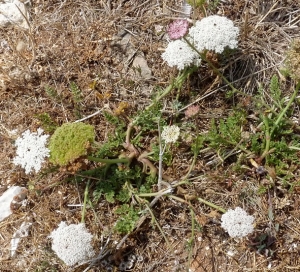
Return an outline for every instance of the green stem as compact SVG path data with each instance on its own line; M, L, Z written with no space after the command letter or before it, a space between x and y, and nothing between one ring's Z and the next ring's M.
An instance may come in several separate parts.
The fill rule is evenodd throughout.
M111 159L103 159L90 156L88 156L87 159L91 161L99 162L109 164L126 163L130 163L130 159L129 158L125 158Z
M264 151L260 157L260 160L264 159L268 154L269 153L271 138L270 130L269 126L268 117L264 115L263 116L263 122L265 126L265 135L266 143Z
M88 180L84 193L84 200L82 214L81 223L84 223L84 221L86 210L86 205L88 197L89 182L91 181Z
M172 83L172 84L169 85L162 94L158 95L154 100L146 109L146 110L150 108L167 95L175 88L180 88L188 77L191 74L198 68L196 67L188 67L184 69L182 73L178 75Z
M166 143L163 148L161 137L161 133L160 120L158 122L158 128L159 146L159 159L158 176L158 181L157 183L158 189L160 192L162 185L162 169L163 155L166 147Z
M166 96L175 88L180 88L188 77L190 75L199 68L195 66L191 67L186 67L174 80L162 93L155 97L151 104L147 106L144 110L145 111L149 110L151 108L157 104L160 100ZM134 124L138 121L139 117L138 117L131 123Z
M297 150L300 151L300 147L293 146L289 146L289 149L293 150Z
M189 168L188 172L183 179L183 180L187 180L190 174L194 168L197 158L197 157L199 153L200 152L194 152L193 160Z
M200 4L200 8L205 18L206 16L207 18L207 14L204 4ZM203 2L206 4L206 1ZM196 4L195 6L197 6Z
M199 197L197 197L198 201L199 201L209 206L222 212L222 213L226 213L226 210L221 207L218 206L214 204ZM191 207L189 208L193 208L191 204L185 200L179 197L172 195L168 195L168 197L179 201L187 204Z
M136 196L141 197L153 197L165 195L172 193L172 191L168 188L169 189L164 189L157 192L151 193L145 193L135 194Z
M188 242L189 247L188 252L188 267L190 267L192 260L193 251L192 246L194 245L195 239L195 214L192 208L190 209L191 215L191 220L192 224L191 229L191 237Z
M173 189L177 187L189 183L185 180L183 180L171 185L171 187L164 189L161 190L157 192L151 193L145 193L135 194L136 196L141 197L155 197L164 195L168 195L171 194Z
M252 155L252 152L248 150L240 144L243 142L243 139L238 143L231 141L227 141L227 140L223 138L223 140L227 142L227 143L235 146L233 150L233 151L239 149L246 153L246 154L251 155ZM226 156L225 160L227 158Z
M169 249L170 251L171 249L171 245L168 240L162 229L160 225L156 219L149 205L147 203L146 206L151 216L153 221L154 221L161 233Z
M223 213L227 212L226 211L226 210L214 204L199 197L197 198L198 200L199 201L209 206L222 212Z
M243 141L243 139L241 139L239 143L237 143L233 149L229 152L226 154L225 154L224 158L220 158L224 161L228 158L233 155L235 151L239 149L246 153L249 156L253 155L251 154L253 153L249 151L245 148L241 146L241 144Z
M160 190L159 192L151 193L144 193L136 194L136 196L141 197L151 197L155 196L153 197L160 195Z
M183 37L184 39L191 48L196 52L198 53L201 58L202 59L212 68L214 72L220 76L232 90L234 93L237 92L243 94L241 95L245 95L246 94L242 93L233 86L231 82L229 82L225 76L207 59L205 55L205 53L201 53L186 37Z
M286 113L289 108L294 101L298 93L300 86L300 82L298 82L298 84L296 86L295 90L290 99L288 103L281 113L279 115L271 131L270 136L271 138L275 130L281 121L283 117Z
M277 118L271 130L271 132L269 126L268 119L264 114L263 119L263 120L265 127L266 140L266 144L265 149L263 153L260 157L260 160L264 159L270 152L270 145L271 139L275 131L279 124L282 120L284 116L294 101L298 93L300 86L300 82L298 82L292 95L289 101L285 107L280 113Z

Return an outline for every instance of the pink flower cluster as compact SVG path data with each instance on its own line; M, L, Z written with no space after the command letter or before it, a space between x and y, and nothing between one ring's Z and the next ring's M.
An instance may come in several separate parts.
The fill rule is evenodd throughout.
M188 27L189 25L187 20L183 19L178 19L174 21L168 26L167 31L168 34L170 39L173 40L179 39L186 35L187 31L188 31Z
M185 111L185 116L188 118L195 116L199 111L200 109L199 105L192 105L188 107Z

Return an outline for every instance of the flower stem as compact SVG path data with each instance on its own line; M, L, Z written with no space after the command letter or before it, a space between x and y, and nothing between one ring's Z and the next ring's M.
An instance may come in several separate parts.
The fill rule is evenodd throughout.
M195 213L193 209L191 208L190 207L191 221L191 237L188 241L188 267L190 267L192 261L193 249L192 247L195 243Z
M163 157L166 147L166 142L163 146L161 138L161 133L160 122L158 122L158 126L159 140L159 159L158 176L158 188L159 192L161 190L162 180L162 169Z
M199 201L209 206L222 212L223 213L227 212L226 211L226 210L214 204L199 197L197 197L198 201Z
M261 161L268 155L270 146L271 138L270 130L269 126L268 117L264 115L263 116L263 121L265 128L265 139L266 143L265 144L265 148L262 154L259 159Z
M81 223L84 223L84 221L86 210L86 205L88 197L89 182L91 181L88 180L84 193L84 200L82 214Z
M171 245L166 236L164 233L164 232L157 220L154 215L152 211L150 206L146 204L146 206L152 218L152 220L156 225L161 233L168 247L168 249L172 249L171 246Z
M144 110L145 111L149 110L151 108L157 104L160 100L166 96L175 88L180 88L188 77L190 75L199 68L195 66L191 67L186 67L173 81L162 93L157 95L154 99L151 104L147 106ZM138 121L139 117L138 117L131 123L134 124Z
M232 84L232 83L228 81L226 77L208 60L205 55L205 53L201 53L186 37L183 37L183 38L190 47L196 52L198 53L201 58L202 59L211 67L216 74L221 77L232 90L235 94L236 92L240 93L240 91L235 88Z

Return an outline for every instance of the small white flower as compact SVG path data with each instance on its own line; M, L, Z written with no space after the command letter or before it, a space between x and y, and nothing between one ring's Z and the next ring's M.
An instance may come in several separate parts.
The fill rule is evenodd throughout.
M254 228L253 227L254 217L247 214L248 213L241 208L236 206L235 210L230 209L225 213L224 213L221 218L222 224L221 222L221 227L225 229L231 237L243 237L253 232Z
M202 19L202 20L196 22L195 26L191 27L189 31L189 39L194 46L200 51L207 50L211 50L217 53L222 53L227 46L232 49L237 48L239 31L238 27L235 27L232 21L228 18L216 15L212 15Z
M52 244L52 249L62 261L64 261L67 266L72 266L78 263L79 264L92 258L95 254L91 244L93 236L88 232L83 223L79 224L72 224L68 226L65 222L61 222L58 228L51 233L49 237L53 239Z
M175 125L171 125L173 126L168 126L164 127L162 132L161 134L161 138L167 143L175 143L179 137L180 131L179 127Z
M16 140L15 145L17 148L16 154L18 155L12 160L15 165L21 165L21 167L25 169L26 174L30 173L34 169L37 173L41 168L41 166L44 161L45 157L49 157L49 149L45 147L49 135L42 135L43 131L40 127L37 131L32 133L28 130L23 133L21 137Z
M198 54L185 42L181 40L174 40L169 43L165 51L162 55L163 60L167 62L170 67L172 67L176 66L179 70L183 70L184 68L189 66L192 64L196 63L196 61L200 59L199 58ZM198 66L200 64L199 60L198 62Z

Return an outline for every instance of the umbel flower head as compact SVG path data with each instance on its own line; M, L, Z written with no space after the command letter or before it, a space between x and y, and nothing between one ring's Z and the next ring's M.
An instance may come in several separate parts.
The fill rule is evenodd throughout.
M179 137L180 131L179 127L175 125L170 125L172 126L167 126L163 128L163 130L161 134L161 138L167 143L175 143Z
M254 229L253 227L254 217L249 215L248 215L246 211L239 207L236 207L235 210L230 209L225 213L222 215L221 220L222 221L221 226L227 231L230 236L231 237L236 238L240 238L246 236L251 233L252 233Z
M80 157L87 155L87 151L90 146L90 144L94 142L95 136L94 127L90 125L79 122L77 123L65 123L60 127L56 129L50 140L49 146L50 152L50 162L63 166L67 165Z
M172 40L180 39L181 38L187 33L188 29L188 21L185 19L178 19L174 21L168 26L167 31L169 38Z
M38 128L37 131L32 133L28 130L27 130L16 140L15 145L17 148L16 152L17 156L13 160L14 165L21 165L21 167L25 169L25 173L28 174L34 169L37 173L41 168L42 164L47 156L49 158L49 149L45 146L49 135L42 135L44 129Z
M191 27L189 31L189 39L194 46L196 47L198 51L211 50L217 53L222 53L225 49L227 47L231 49L237 48L239 31L238 27L235 27L232 21L225 17L216 15L212 15L202 19L202 20L196 22L195 26Z
M93 236L88 232L83 223L79 224L72 224L68 226L65 222L61 222L56 230L53 230L49 237L53 239L52 244L52 249L63 262L68 266L72 266L78 263L79 264L92 258L95 254L91 244Z
M197 53L185 42L181 40L174 40L176 41L171 41L168 45L165 51L162 55L163 60L167 62L170 67L172 67L176 66L179 70L183 70L184 68L189 66L196 62L197 58L199 61L199 57Z

